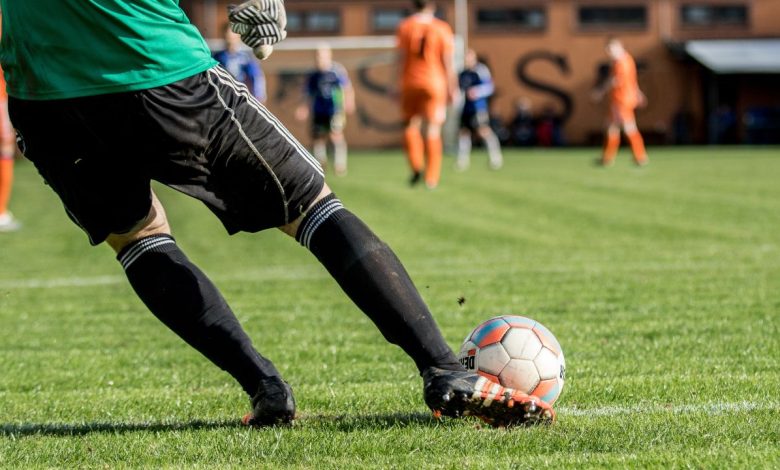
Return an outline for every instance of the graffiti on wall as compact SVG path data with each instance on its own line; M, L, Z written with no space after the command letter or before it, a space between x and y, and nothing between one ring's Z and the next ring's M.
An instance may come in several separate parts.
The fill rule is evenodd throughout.
M397 133L403 127L399 118L393 113L387 112L389 106L397 106L397 99L392 95L397 86L389 80L389 61L387 56L382 54L357 60L348 66L353 84L359 97L371 97L371 99L358 99L356 113L356 118L362 128L383 133ZM559 85L561 78L570 78L572 74L569 58L564 54L541 49L523 53L515 63L512 79L514 85L535 93L548 96L551 103L557 103L557 106L547 106L555 108L555 119L563 125L572 117L575 107L575 99L572 93ZM281 106L288 105L290 101L300 102L304 82L309 70L291 67L279 69L276 73L278 84L273 94L274 103ZM592 74L594 87L599 85L608 77L609 65L606 60L596 64ZM559 75L555 77L541 76L533 70L541 63L552 67ZM639 61L637 65L640 72L646 68L646 64ZM501 99L500 92L503 84L498 80L499 94L494 98ZM383 100L388 102L388 106L377 106Z

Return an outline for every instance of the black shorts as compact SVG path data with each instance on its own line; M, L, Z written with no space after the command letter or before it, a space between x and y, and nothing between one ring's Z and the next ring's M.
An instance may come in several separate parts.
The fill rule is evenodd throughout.
M101 243L110 233L125 233L148 215L151 202L150 180L155 180L200 200L216 214L231 234L240 231L254 232L292 222L306 210L323 187L324 179L320 165L274 116L220 66L169 85L140 91L61 100L38 101L9 99L11 120L17 131L20 150L33 162L44 179L60 197L68 214L88 235L92 244Z
M331 132L342 132L345 126L346 120L343 112L338 112L334 114L313 114L312 119L312 137L315 138L327 137Z
M461 113L460 124L460 128L469 130L475 132L479 127L488 126L490 123L490 118L488 112L484 110L476 110L474 111L464 111Z

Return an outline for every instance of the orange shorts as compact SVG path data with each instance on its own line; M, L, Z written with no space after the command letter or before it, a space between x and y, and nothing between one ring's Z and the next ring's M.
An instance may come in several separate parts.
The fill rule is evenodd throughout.
M619 103L612 103L610 106L609 120L612 123L623 125L630 122L636 122L635 113L635 107Z
M429 122L436 124L441 124L445 121L446 115L446 94L442 91L436 89L424 88L404 88L401 92L401 98L402 116L404 121L408 121L415 116L421 116Z

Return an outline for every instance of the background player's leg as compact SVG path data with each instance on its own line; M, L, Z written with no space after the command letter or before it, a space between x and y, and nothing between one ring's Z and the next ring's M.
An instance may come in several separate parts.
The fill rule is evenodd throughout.
M312 148L312 154L317 160L319 162L323 169L327 168L327 139L323 137L318 136L313 139Z
M333 131L331 134L331 141L333 145L334 153L334 171L337 176L345 176L347 173L347 162L348 150L346 140L342 131Z
M14 162L12 158L8 158L0 154L0 231L11 231L19 228L17 223L12 217L8 211L8 205L10 198L13 181L13 169Z
M641 166L645 165L648 161L643 139L637 127L635 120L625 120L624 128L626 136L629 141L632 151L635 163Z
M416 116L410 119L405 128L404 135L404 144L408 161L412 172L410 183L415 185L419 180L424 168L424 140L421 132L422 120L420 117Z
M455 165L457 170L466 170L470 165L470 155L472 147L472 135L470 130L466 128L461 128L459 132L458 147L458 152Z
M13 182L15 143L13 132L10 126L10 120L7 113L7 103L3 102L0 105L0 132L0 231L11 231L19 229L21 225L11 214L8 210L8 205L10 200Z
M620 129L618 125L614 124L610 124L607 129L605 136L605 140L602 155L601 164L605 166L611 165L614 161L620 144Z
M490 127L489 125L481 125L479 128L479 134L485 143L489 157L489 165L491 169L500 169L503 165L503 157L500 143L496 135Z
M439 184L443 154L443 146L441 134L441 124L428 122L426 128L425 148L426 154L426 159L425 180L426 186L430 189L436 188Z
M421 373L428 367L433 366L451 370L463 370L451 349L444 340L431 314L403 266L391 249L376 236L359 218L344 208L342 204L325 186L317 201L303 217L282 229L312 251L352 300L376 325L388 341L399 346L413 359Z
M609 111L609 118L606 131L601 162L602 166L608 166L614 163L620 144L620 134L622 123L622 118L619 104L611 103Z
M278 377L279 373L270 361L261 356L255 349L230 308L216 287L200 269L189 261L170 235L170 230L162 207L155 196L150 216L141 227L129 234L113 234L106 240L118 254L118 258L133 288L152 313L179 336L218 366L232 375L251 397L257 394L263 379L270 377Z

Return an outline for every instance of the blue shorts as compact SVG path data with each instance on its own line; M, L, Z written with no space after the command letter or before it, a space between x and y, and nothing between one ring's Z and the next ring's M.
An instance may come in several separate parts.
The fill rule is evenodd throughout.
M490 125L490 118L489 113L485 110L475 110L465 111L465 110L461 113L460 124L460 128L469 130L475 132L479 127L488 126Z
M331 132L339 133L343 131L346 123L346 119L343 112L338 112L331 114L313 114L312 119L312 138L319 138L328 136Z

